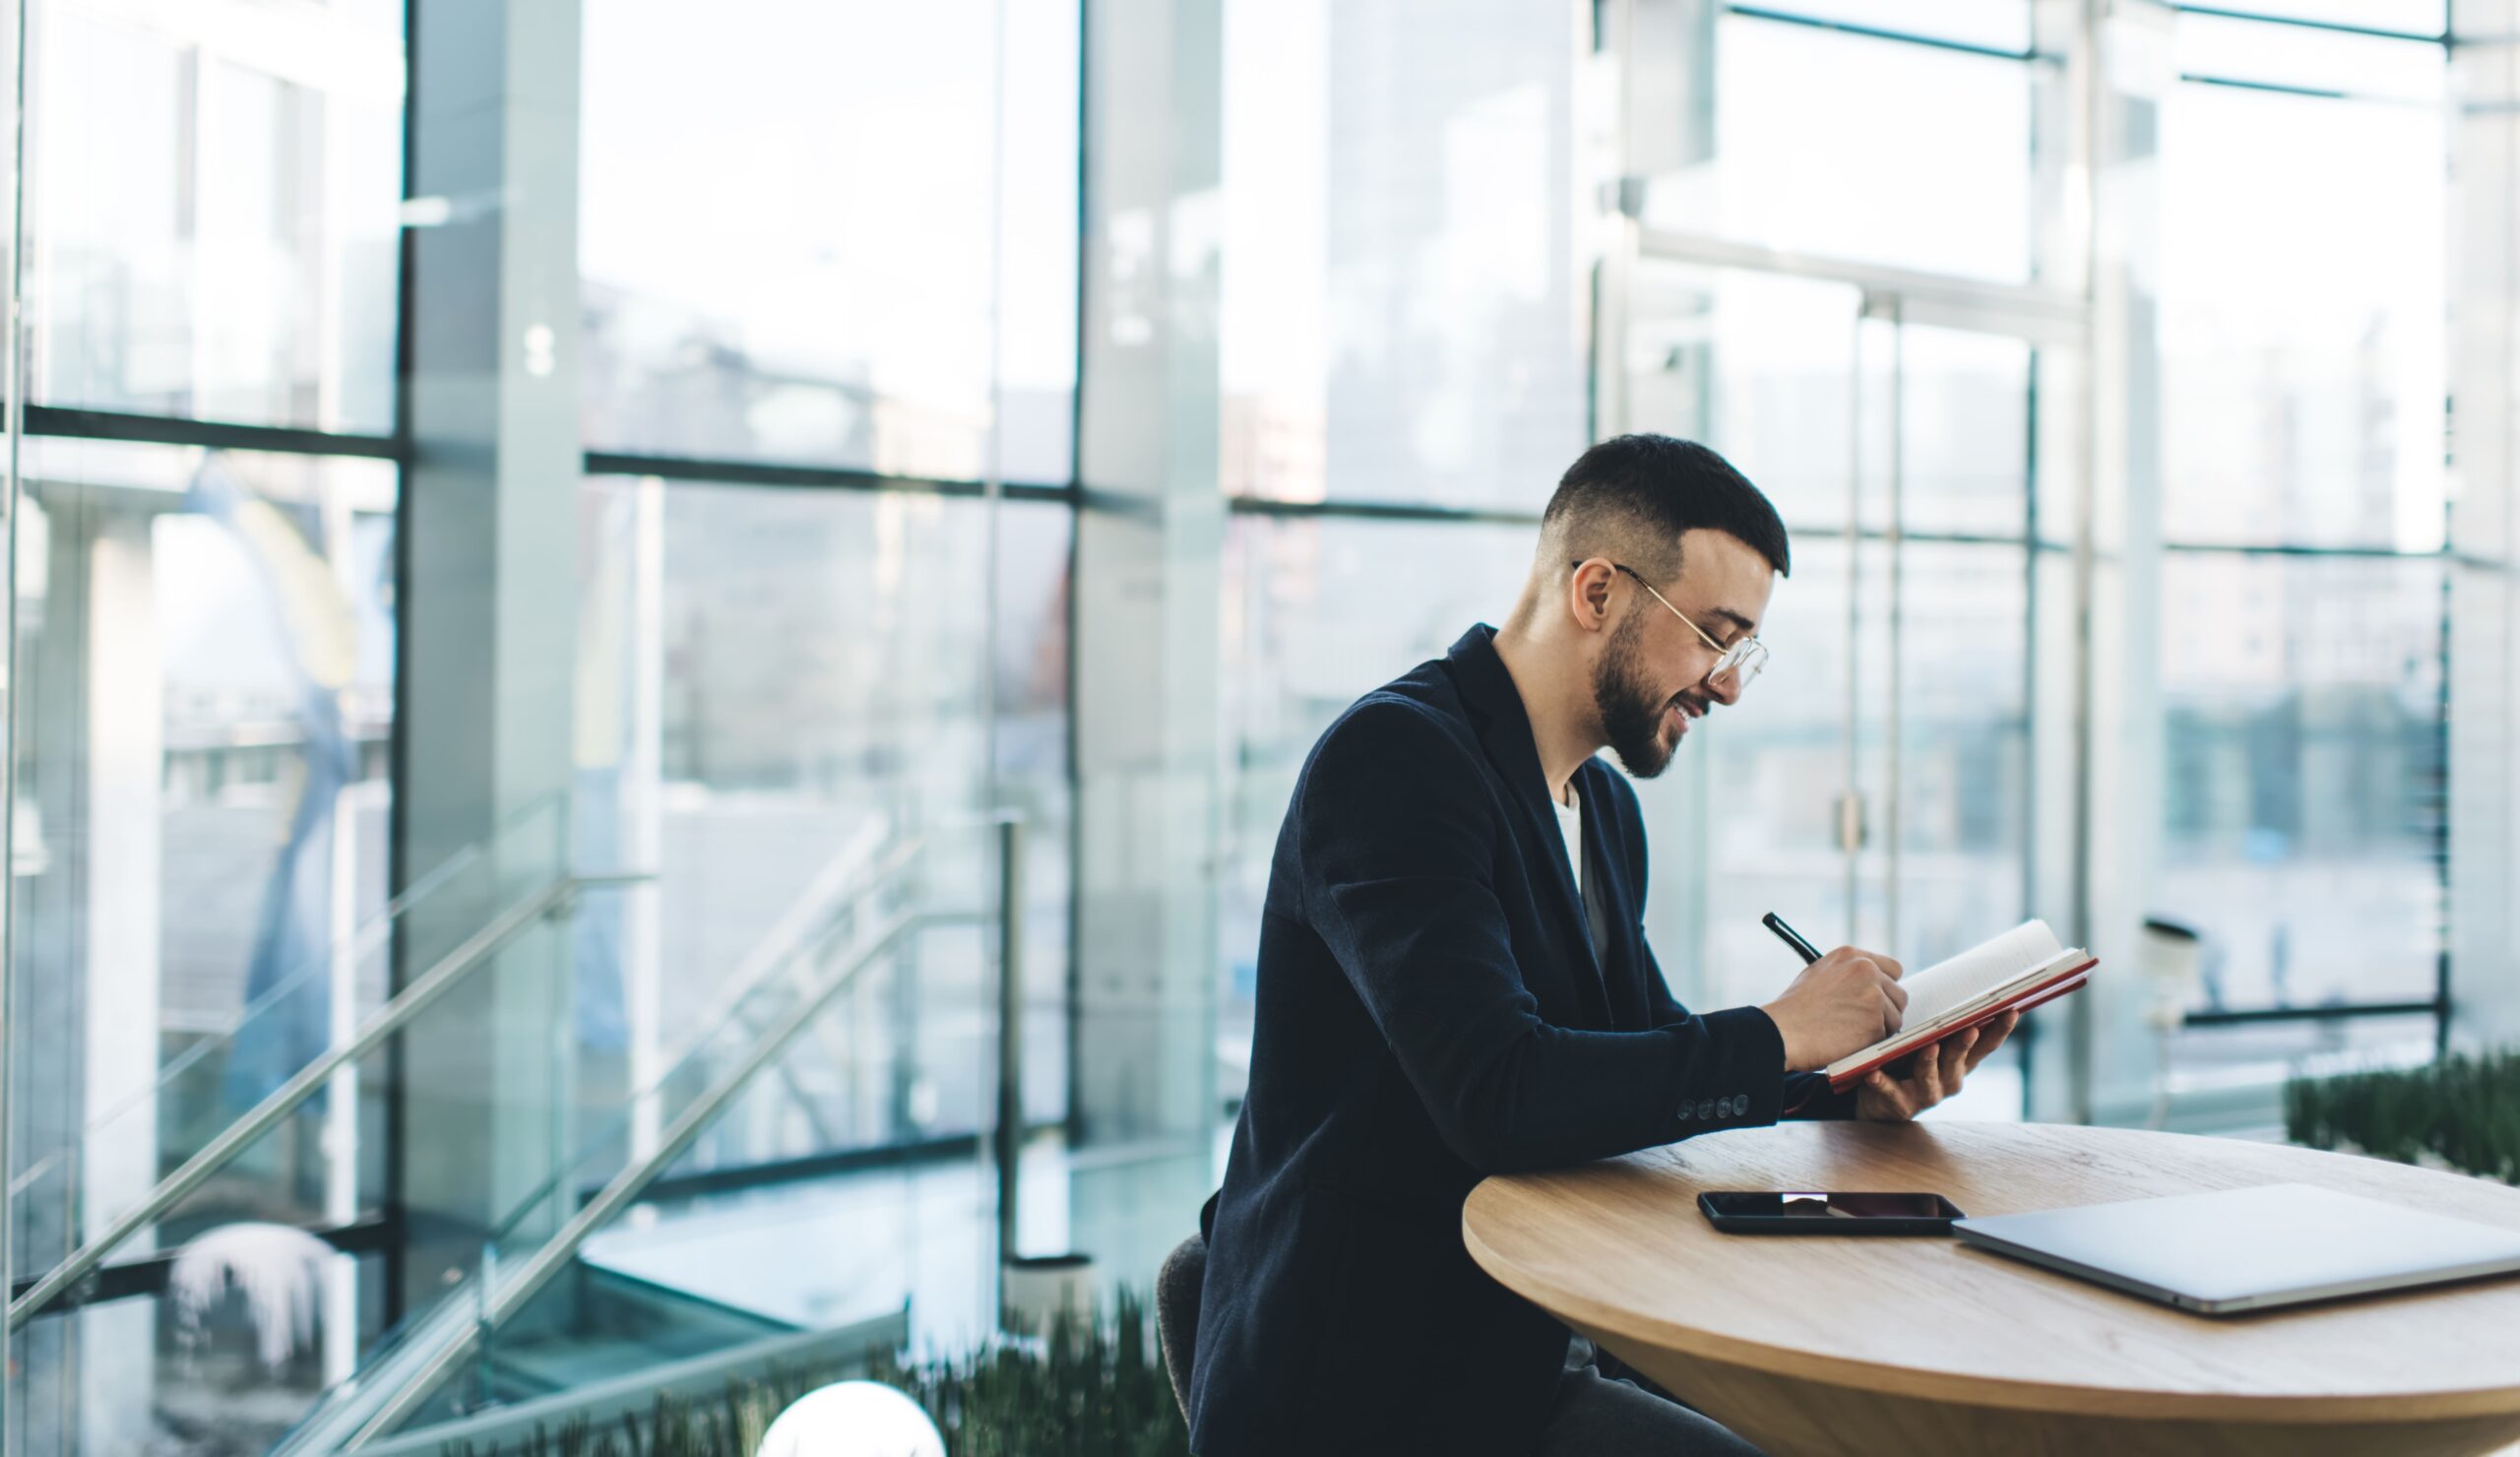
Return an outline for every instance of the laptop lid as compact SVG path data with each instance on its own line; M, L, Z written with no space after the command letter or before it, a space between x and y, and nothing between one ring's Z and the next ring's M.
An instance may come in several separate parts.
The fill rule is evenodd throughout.
M2520 1271L2520 1233L2300 1184L2280 1184L1956 1221L1952 1232L1966 1242L2205 1314L2240 1311Z

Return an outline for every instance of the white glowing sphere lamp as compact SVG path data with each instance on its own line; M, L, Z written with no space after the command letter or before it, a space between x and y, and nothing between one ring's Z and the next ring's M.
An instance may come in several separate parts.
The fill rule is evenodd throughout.
M826 1386L806 1394L785 1410L766 1432L756 1457L946 1457L941 1434L922 1409L906 1394L875 1381L853 1380Z

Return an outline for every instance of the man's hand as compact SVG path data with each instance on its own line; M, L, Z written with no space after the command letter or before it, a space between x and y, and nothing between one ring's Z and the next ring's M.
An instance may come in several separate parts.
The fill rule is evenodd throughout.
M1898 1030L1908 995L1898 982L1903 968L1895 959L1843 945L1805 968L1779 998L1762 1008L1776 1024L1783 1039L1787 1072L1815 1070L1881 1040Z
M1894 1079L1886 1068L1875 1070L1858 1084L1857 1117L1879 1121L1906 1121L1959 1092L1966 1075L1999 1047L2018 1022L2020 1013L2011 1010L1979 1026L1951 1036L1910 1054L1908 1073Z

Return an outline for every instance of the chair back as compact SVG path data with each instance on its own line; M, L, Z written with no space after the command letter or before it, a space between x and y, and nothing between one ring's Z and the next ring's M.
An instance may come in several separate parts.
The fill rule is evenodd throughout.
M1186 1394L1191 1370L1207 1254L1207 1244L1202 1235L1194 1234L1173 1248L1162 1264L1156 1280L1155 1301L1159 1341L1176 1400L1186 1422L1188 1415Z

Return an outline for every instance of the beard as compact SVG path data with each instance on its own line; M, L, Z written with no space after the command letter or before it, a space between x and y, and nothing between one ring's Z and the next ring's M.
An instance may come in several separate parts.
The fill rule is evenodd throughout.
M1668 711L1682 695L1662 696L1649 680L1640 642L1640 620L1631 614L1616 627L1593 673L1593 692L1604 736L1626 772L1635 779L1653 779L1667 768L1677 746L1677 738L1665 738L1664 722Z

